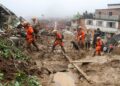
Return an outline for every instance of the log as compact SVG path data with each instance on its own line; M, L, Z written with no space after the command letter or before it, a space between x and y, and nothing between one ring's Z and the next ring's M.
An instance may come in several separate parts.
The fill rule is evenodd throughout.
M67 56L64 52L63 54L71 64L73 64L76 69L81 73L88 82L92 82L91 81L87 75L83 70L79 68L77 64L73 63L73 61L69 58L71 57Z
M89 83L90 80L86 73L77 66L79 65L77 65L73 63L73 64L76 68L85 78Z

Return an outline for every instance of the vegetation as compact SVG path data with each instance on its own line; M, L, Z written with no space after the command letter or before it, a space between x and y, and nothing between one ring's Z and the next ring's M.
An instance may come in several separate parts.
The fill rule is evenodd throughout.
M73 19L76 20L81 18L83 16L79 14L81 13L77 12L77 14L73 16Z
M0 66L0 86L41 86L39 82L38 81L37 77L35 76L30 75L28 74L24 71L19 69L20 68L16 68L18 69L16 73L15 72L15 76L14 80L6 80L4 71L1 71L1 67L5 67L4 66ZM25 62L29 60L30 58L24 54L23 55L22 51L15 47L11 47L4 44L5 43L1 41L0 44L0 60L3 59L9 63L9 61L13 60L13 62L15 61L19 62L20 61ZM14 63L12 64L15 64L19 65L20 64ZM14 66L16 65L12 65ZM9 74L9 71L8 72Z
M86 10L83 14L83 18L87 18L92 19L94 18L94 14L92 13L88 13Z
M20 51L22 50L19 50L19 49L15 47L11 47L7 46L3 43L0 42L0 54L3 58L8 59L8 58L12 58L20 60L25 60L29 59L29 57L25 55Z
M4 83L5 84L1 83L0 83L0 86L41 86L39 82L38 81L37 77L35 76L29 76L24 73L17 73L16 75L16 79L10 82ZM2 73L0 73L0 80L2 83L2 81L4 78L4 74Z

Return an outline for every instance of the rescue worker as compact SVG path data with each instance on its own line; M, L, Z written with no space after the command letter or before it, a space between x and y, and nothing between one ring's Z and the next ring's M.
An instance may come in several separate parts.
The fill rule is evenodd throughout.
M31 25L27 22L24 23L24 27L26 30L26 36L27 46L27 50L28 48L31 52L32 51L31 46L32 43L36 48L38 52L39 50L39 49L35 41L35 38L34 31Z
M53 33L55 37L55 40L52 48L52 52L53 52L56 46L59 45L60 45L63 52L65 53L64 45L63 40L63 35L56 30L53 30Z
M78 43L81 48L84 48L85 42L85 33L82 27L79 27L77 33L77 39Z
M96 31L95 29L93 41L93 47L94 49L96 45L97 37L101 37L102 33L100 29L98 27Z
M97 55L101 56L102 46L103 43L102 42L101 37L97 37L96 45L96 49L94 55L94 56Z
M85 34L85 45L87 50L89 50L91 45L91 41L92 37L90 31L86 31L88 32Z
M33 17L35 18L32 18L32 25L35 35L36 40L38 38L38 34L40 29L40 25L37 19L38 18Z

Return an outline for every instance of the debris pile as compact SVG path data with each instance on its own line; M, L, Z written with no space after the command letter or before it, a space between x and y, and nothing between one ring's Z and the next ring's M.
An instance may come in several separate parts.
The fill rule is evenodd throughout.
M116 47L113 51L112 54L116 55L120 55L120 47Z
M32 61L30 57L29 57L23 53L18 49L15 47L10 47L3 45L5 44L0 43L0 76L1 74L0 79L0 84L10 86L15 86L13 85L17 86L14 84L19 84L18 86L22 85L23 86L23 85L26 86L40 86L40 85L37 80L36 77L33 77L39 74L39 69L37 67L36 62Z
M0 25L0 29L8 29L8 28L12 27L13 29L15 27L17 23L19 23L18 17L12 12L6 8L6 7L1 4L0 5L0 23L1 21ZM10 26L10 27L9 27L9 26Z

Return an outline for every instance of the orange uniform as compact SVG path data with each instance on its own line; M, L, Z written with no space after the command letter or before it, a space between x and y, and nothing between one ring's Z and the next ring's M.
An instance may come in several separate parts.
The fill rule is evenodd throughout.
M26 39L28 43L32 43L34 39L33 35L34 31L32 27L30 26L29 25L26 29L27 35Z
M77 39L79 43L81 40L84 45L85 39L85 32L82 30L80 30L77 35Z
M83 45L85 41L85 32L83 31L81 31L81 38Z
M100 38L98 41L97 39L96 46L96 54L99 55L101 54L102 44L102 42Z
M64 43L62 41L62 35L60 33L56 33L55 37L56 35L56 39L54 43L54 46L61 45L59 46L64 46Z

